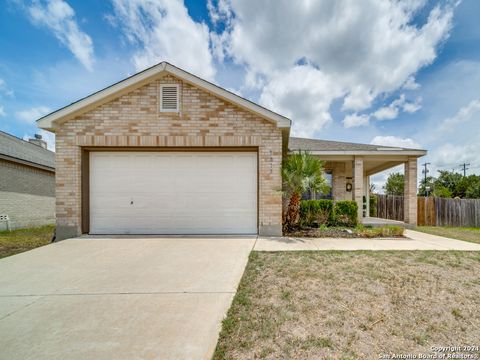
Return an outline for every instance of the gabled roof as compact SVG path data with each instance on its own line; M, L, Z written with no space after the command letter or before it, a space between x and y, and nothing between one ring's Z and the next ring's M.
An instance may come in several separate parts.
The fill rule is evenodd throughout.
M55 167L55 153L39 146L26 141L4 132L0 131L0 158L15 162L23 163L23 164L40 168L47 170L54 171Z
M172 65L166 62L162 62L138 73L92 94L47 115L37 120L38 127L54 132L57 125L87 111L146 84L153 80L166 74L170 74L182 80L217 96L240 107L276 124L280 128L290 129L291 120L222 88L198 77L186 71Z
M413 149L397 147L384 146L368 144L364 144L345 142L333 141L314 139L290 137L288 147L289 151L308 151L313 154L332 155L389 155L387 154L421 156L426 154L427 150L417 149Z

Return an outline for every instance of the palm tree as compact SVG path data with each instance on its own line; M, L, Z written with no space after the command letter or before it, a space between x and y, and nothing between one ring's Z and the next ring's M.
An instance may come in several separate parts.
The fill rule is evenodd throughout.
M326 193L329 188L323 175L323 162L307 152L299 152L290 155L285 158L282 165L282 175L284 195L286 203L286 209L284 212L284 227L287 231L291 229L299 222L300 203L302 194L310 190L310 191Z

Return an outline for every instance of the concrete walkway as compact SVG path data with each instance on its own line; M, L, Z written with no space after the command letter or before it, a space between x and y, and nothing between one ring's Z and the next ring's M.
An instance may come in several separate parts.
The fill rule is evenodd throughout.
M0 359L45 359L209 359L215 348L222 320L232 301L256 238L131 238L70 239L0 260Z
M480 251L480 244L472 243L428 234L406 229L405 234L406 238L387 239L345 238L297 238L283 237L273 238L259 237L255 245L254 250L261 251L281 251L316 250L410 250L449 250L472 251Z

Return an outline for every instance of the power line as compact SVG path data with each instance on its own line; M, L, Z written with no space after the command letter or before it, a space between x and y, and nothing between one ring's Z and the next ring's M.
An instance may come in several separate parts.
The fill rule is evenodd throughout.
M468 165L469 167L470 163L462 163L464 164L460 164L460 167L464 168L463 169L463 176L466 177L466 170L470 169L469 168Z

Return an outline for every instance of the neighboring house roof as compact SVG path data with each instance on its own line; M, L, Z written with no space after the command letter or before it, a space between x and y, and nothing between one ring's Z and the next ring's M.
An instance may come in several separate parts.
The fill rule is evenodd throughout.
M55 171L55 153L40 146L31 143L4 132L0 131L0 158L11 161L21 163L27 165L36 167L51 171Z
M417 156L422 156L426 154L426 150L376 145L323 140L291 137L290 136L288 148L290 152L299 151L308 151L313 154L332 155L369 155L374 154L378 155L397 154Z
M170 64L166 62L162 62L147 69L125 79L77 101L69 105L47 115L37 120L37 125L41 128L54 132L57 125L91 109L109 101L148 83L157 78L166 74L170 74L184 81L200 88L255 114L272 122L276 123L279 128L289 129L291 125L291 120L222 88Z

